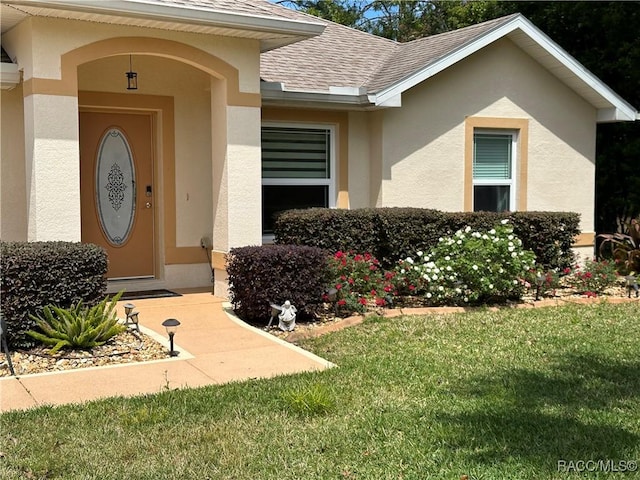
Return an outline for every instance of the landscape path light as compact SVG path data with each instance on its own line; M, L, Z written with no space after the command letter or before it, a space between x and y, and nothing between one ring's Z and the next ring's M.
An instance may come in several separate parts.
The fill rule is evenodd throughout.
M162 324L165 328L168 334L170 342L170 348L169 355L173 357L179 355L179 352L174 350L174 336L176 332L177 328L180 324L179 320L172 318L170 318L165 320Z
M631 291L634 290L635 292L635 296L637 299L640 295L640 288L638 285L636 276L632 275L628 275L625 277L628 294L628 298L631 298Z

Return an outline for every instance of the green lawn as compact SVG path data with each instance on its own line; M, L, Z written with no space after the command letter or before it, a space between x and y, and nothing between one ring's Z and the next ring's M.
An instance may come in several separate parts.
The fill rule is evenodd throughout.
M181 390L133 399L112 399L83 405L5 413L0 418L0 478L7 479L346 479L461 479L548 479L576 478L636 479L639 472L558 472L558 461L614 461L613 465L588 463L590 469L619 468L618 461L640 461L640 304L632 304L514 310L393 319L371 318L362 325L306 342L303 346L340 365L330 371L191 390Z

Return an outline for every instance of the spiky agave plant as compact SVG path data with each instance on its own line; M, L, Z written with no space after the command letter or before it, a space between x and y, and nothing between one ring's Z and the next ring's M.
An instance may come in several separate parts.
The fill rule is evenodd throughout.
M110 301L108 296L94 307L85 307L81 300L67 309L52 305L44 306L42 316L30 315L42 332L30 330L26 333L44 344L53 346L48 353L54 354L64 347L86 349L102 345L114 336L126 330L126 326L119 323L116 313L116 305L123 292L119 292Z

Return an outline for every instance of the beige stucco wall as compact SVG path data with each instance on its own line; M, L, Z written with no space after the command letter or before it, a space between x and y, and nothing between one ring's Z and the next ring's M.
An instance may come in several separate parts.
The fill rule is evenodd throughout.
M372 143L378 141L382 152L381 187L379 194L371 190L371 205L428 207L451 211L463 211L464 185L464 121L467 116L520 118L529 119L528 179L527 210L575 211L582 215L582 232L593 232L596 110L565 86L507 39L503 39L403 94L402 107L384 110L382 139L377 140L374 128L370 133Z
M156 166L156 204L160 220L156 225L161 269L156 288L207 285L211 273L205 250L200 248L200 239L206 236L214 249L223 252L232 246L260 243L260 173L259 44L257 40L186 33L58 19L30 18L2 36L3 46L23 70L25 98L15 100L25 106L24 122L27 151L22 162L25 204L22 222L30 215L28 239L33 228L40 228L32 239L80 240L78 190L78 101L76 91L142 96L146 95L172 99L171 162L163 162L168 155L164 129L170 125L159 118ZM67 204L55 197L49 205L42 205L41 181L58 182L65 171L72 173L52 193L65 190L73 206L63 223L70 226L66 235L47 223L34 223L33 219L55 218L49 207L64 210ZM138 72L138 91L127 93L125 73L129 68L129 48L133 56L133 69ZM53 173L51 160L61 161L58 175ZM150 287L147 281L139 281L140 286ZM65 138L65 144L49 141ZM156 110L160 116L167 110ZM56 135L63 128L65 135Z
M175 134L176 242L176 246L198 246L203 235L211 237L212 224L211 144L210 77L197 69L173 60L148 56L133 56L133 69L138 73L138 90L129 94L173 96L174 100ZM78 67L78 83L80 91L94 91L118 93L126 93L126 78L124 73L129 67L129 56L115 56L97 60ZM156 171L163 171L159 164ZM155 162L163 162L160 156Z
M27 208L24 141L24 118L22 88L18 86L12 90L2 90L0 94L0 159L0 239L7 241L25 241L27 236Z
M259 49L257 40L225 37L214 37L207 35L137 27L112 25L52 18L32 17L21 23L3 35L2 42L5 49L24 71L24 79L34 77L56 79L60 79L60 55L93 42L118 37L145 37L172 40L196 47L217 57L239 70L240 91L259 94Z

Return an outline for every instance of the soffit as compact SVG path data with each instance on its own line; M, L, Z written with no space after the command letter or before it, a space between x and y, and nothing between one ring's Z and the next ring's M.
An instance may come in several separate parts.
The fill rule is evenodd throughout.
M324 24L318 19L313 21L311 16L303 20L293 19L275 10L286 8L275 5L271 8L261 5L270 3L259 0L183 0L119 0L64 2L58 2L31 0L2 0L2 32L6 31L29 16L67 19L118 25L125 25L167 30L255 39L260 41L262 52L317 35L324 29Z

